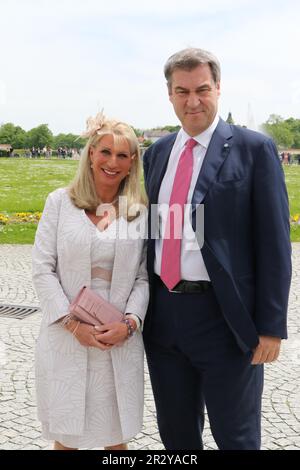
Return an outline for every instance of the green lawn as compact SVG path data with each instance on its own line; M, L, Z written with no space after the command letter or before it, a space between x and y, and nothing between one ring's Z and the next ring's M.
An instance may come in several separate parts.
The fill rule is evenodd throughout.
M67 185L73 177L78 165L78 161L66 160L48 160L16 159L0 158L0 213L8 217L17 212L38 212L42 211L47 194L58 187L63 187ZM33 243L36 228L36 224L28 222L0 225L0 243ZM284 167L290 202L290 210L292 217L300 213L300 166L293 165L289 167ZM292 224L291 229L291 237L292 241L300 241L300 225Z
M1 224L0 227L0 244L32 244L34 240L37 225L32 223L25 223L23 224L10 224L3 226L1 231Z
M288 190L289 197L290 211L291 216L300 215L300 165L294 166L286 166L284 167L286 182ZM291 223L291 240L300 242L300 225Z
M29 212L42 211L46 197L54 189L67 185L73 177L76 171L78 165L78 161L66 160L45 160L21 159L23 158L14 159L0 158L0 182L1 186L0 209L1 213L5 212L9 213L18 212Z
M50 192L59 187L64 187L70 182L74 175L78 165L78 161L66 160L35 160L22 158L16 159L0 158L0 184L1 182L0 213L8 215L18 212L39 212L43 210L46 197ZM0 225L0 243L16 243L20 244L33 243L36 228L36 224L30 223L19 223L15 224Z

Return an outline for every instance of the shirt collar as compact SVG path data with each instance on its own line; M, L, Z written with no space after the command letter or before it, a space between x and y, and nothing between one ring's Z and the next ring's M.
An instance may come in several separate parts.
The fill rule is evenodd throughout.
M192 138L195 140L206 149L207 149L213 134L218 124L219 120L219 116L217 113L216 115L213 122L212 123L206 130ZM179 132L179 136L181 141L181 146L184 147L186 143L191 137L189 134L188 135L182 127Z

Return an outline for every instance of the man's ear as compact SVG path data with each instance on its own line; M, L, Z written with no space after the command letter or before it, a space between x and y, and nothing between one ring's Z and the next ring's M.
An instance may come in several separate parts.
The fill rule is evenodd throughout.
M174 95L170 93L169 96L169 100L174 106Z
M167 85L168 96L170 101L172 102L171 100L172 94L172 90L171 86L167 81L166 85Z
M169 100L173 105L173 100L174 94L173 96L172 89L171 91L168 87L168 94Z

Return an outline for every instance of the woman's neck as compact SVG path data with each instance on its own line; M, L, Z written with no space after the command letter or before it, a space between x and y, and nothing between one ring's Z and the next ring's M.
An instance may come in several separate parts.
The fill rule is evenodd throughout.
M118 196L118 189L117 191L114 189L105 189L97 190L97 188L96 187L96 191L101 203L110 203L115 202Z

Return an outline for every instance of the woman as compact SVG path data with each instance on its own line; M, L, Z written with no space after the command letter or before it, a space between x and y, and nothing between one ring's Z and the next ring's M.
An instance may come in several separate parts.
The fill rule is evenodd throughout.
M148 283L145 264L145 254L146 212L140 182L140 168L139 145L133 130L126 124L106 119L101 113L94 119L88 119L87 143L82 153L76 177L68 188L56 190L48 196L38 228L33 249L33 280L41 305L43 315L36 353L36 375L38 414L42 424L42 434L44 438L55 441L54 448L64 450L82 448L103 447L107 449L120 450L126 449L126 443L141 430L143 407L143 346L140 327L144 319L148 302ZM127 315L126 322L116 322L100 327L95 327L75 321L68 314L69 304L83 285L88 286ZM138 205L138 212L133 210Z

